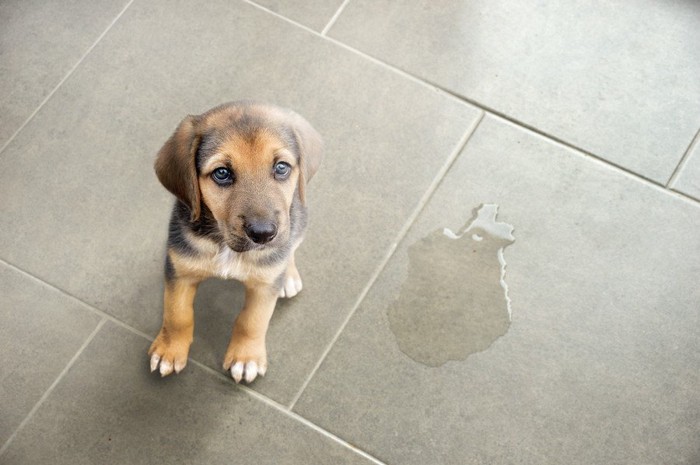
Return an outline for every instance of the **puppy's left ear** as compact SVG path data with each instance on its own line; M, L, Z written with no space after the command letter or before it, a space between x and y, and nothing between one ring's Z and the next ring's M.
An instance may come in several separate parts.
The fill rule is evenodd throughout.
M189 207L193 221L197 220L201 214L200 192L195 163L195 157L201 138L197 130L198 116L187 116L179 125L173 134L159 151L155 164L155 171L161 183L182 202Z
M298 114L292 113L290 120L299 147L300 155L299 161L300 171L298 186L299 193L302 204L305 204L305 186L312 178L320 166L323 156L323 142L321 136L311 125L311 124Z

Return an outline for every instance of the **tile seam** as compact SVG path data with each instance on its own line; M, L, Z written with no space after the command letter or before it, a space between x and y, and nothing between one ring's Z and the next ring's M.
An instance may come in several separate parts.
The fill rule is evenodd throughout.
M472 136L476 131L485 115L483 111L472 123L459 140L447 160L437 173L419 201L390 245L385 255L374 271L332 339L315 364L289 405L289 410L292 410L310 382L330 352L354 314L360 306L394 254L397 248L428 203L446 175Z
M58 83L40 103L3 145L0 149L0 156L5 150L24 129L30 123L43 107L72 75L78 67L82 64L85 59L111 29L135 0L129 0L123 8L110 23L107 27L97 38L87 50L69 70Z
M84 307L88 311L104 319L116 324L137 334L147 339L152 341L154 338L145 333L142 332L104 311L99 309L91 304L55 285L50 283L15 265L0 257L0 263L28 278L44 286L57 292Z
M696 204L700 202L692 197L669 188L663 184L615 163L536 127L519 120L477 101L450 90L430 81L411 74L406 71L384 62L361 51L355 49L330 37L324 36L329 41L391 70L400 75L422 84L441 93L461 103L480 110L486 114L507 122L521 129L540 136L551 142L567 148L587 158L595 160L615 171L625 174L639 182L650 184L658 187L667 194ZM684 157L691 150L690 146Z
M23 430L26 425L33 417L36 412L43 404L74 364L97 334L103 327L107 320L102 318L93 330L56 378L43 394L26 416L0 449L0 457L4 454L18 434Z
M255 3L251 0L242 0L242 1L278 18L328 41L357 55L412 81L430 89L460 104L481 110L487 115L491 115L508 122L520 128L545 138L550 141L575 151L589 158L600 162L611 169L625 174L638 181L659 187L661 191L671 196L699 206L700 201L681 192L676 191L660 182L648 178L642 175L585 150L573 144L526 123L518 120L477 101L445 88L426 79L418 77L402 69L381 60L329 36L323 34Z
M689 160L692 152L699 143L700 145L700 128L699 128L680 160L676 166L672 174L668 180L666 184L666 188L674 190L676 192L673 186L685 167Z
M700 196L696 197L692 195L679 190L677 190L674 188L669 188L668 192L676 196L677 196L686 201L691 202L696 205L700 206Z
M283 405L245 385L238 384L231 387L241 391L288 417L315 431L321 435L371 461L377 465L386 465L376 458L316 424L295 412L288 409ZM231 378L225 374L214 369L198 361L190 359L189 361L210 375L228 382L232 382Z
M375 64L385 68L411 81L431 90L444 97L452 101L473 109L474 106L450 93L445 92L440 88L424 80L418 78L400 69L386 63L359 50L353 48L346 44L326 35L321 35L321 33L256 3L252 0L241 0L241 1L292 25L325 40Z
M320 37L324 37L321 33L309 27L287 17L268 8L257 3L253 0L240 0L244 3L254 7L260 10L278 18L293 25L313 34Z
M346 7L350 0L345 0L336 11L334 15L332 16L330 20L321 32L321 35L325 37L330 29L331 29Z
M331 433L294 412L292 412L272 399L246 386L240 385L232 385L233 388L239 389L267 405L272 407L299 422L327 437L378 465L384 465L384 463L339 437ZM114 323L120 327L148 341L153 341L154 338L143 332L91 305L63 290L0 258L0 262L9 268L48 288L56 291L87 308L91 312L102 318L98 324L100 328L108 321ZM188 362L199 367L211 375L232 382L228 376L192 358L188 358ZM0 450L0 457L14 437L25 422L22 422L15 432ZM80 352L91 342L86 341ZM71 368L67 366L66 371Z
M420 78L413 76L417 79L425 82L429 85L435 87L459 100L478 108L493 117L507 122L526 131L536 134L552 142L577 152L586 157L594 159L618 171L623 172L634 178L644 182L656 185L663 188L667 187L663 183L654 180L595 154L561 138L504 113L480 102L425 79Z
M639 182L657 187L662 191L669 195L679 194L684 199L693 203L698 203L695 199L684 194L673 191L666 185L661 182L654 180L584 149L576 145L508 115L469 98L452 92L433 83L426 81L426 82L439 88L446 93L452 93L454 97L482 110L488 115L543 138L549 142L567 149L582 157L596 161L612 170L625 175ZM692 147L692 141L691 146L684 154L684 158Z
M657 182L643 177L635 173L611 163L608 161L555 138L553 138L537 130L528 127L494 113L486 111L487 115L535 136L539 137L552 144L561 147L576 156L598 164L616 173L624 176L634 181L654 189L665 195L676 199L682 201L695 207L700 207L700 202L692 197L686 194L672 190Z

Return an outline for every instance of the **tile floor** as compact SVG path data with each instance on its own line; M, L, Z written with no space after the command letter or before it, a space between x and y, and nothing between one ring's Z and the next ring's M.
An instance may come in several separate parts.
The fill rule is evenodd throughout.
M191 1L142 0L45 2L12 0L0 3L0 351L0 464L158 463L615 464L700 464L700 42L700 3L695 1L581 2L457 1L438 6L429 0ZM326 139L326 159L310 186L311 226L297 259L306 287L297 298L279 303L269 331L270 370L249 387L236 386L219 368L232 322L244 296L237 282L208 281L198 293L195 338L189 365L181 375L163 379L148 373L146 351L160 324L164 243L171 198L152 174L152 158L182 117L240 97L268 101L296 109L314 124ZM402 353L387 314L410 270L409 250L435 229L459 230L483 203L499 204L498 220L514 225L515 242L503 252L512 315L508 331L483 351L432 368Z

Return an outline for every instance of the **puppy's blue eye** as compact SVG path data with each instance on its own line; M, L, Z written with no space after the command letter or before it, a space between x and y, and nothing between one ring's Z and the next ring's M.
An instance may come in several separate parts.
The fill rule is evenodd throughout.
M212 174L212 179L219 184L228 184L232 182L233 178L232 172L227 168L217 168Z
M284 162L277 162L274 167L274 174L277 179L286 179L291 172L291 167L288 163Z

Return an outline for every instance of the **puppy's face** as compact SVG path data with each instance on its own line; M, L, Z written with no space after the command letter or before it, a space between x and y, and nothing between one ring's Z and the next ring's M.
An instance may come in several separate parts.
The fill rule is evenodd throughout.
M234 251L241 252L286 242L289 238L290 210L300 176L299 160L285 135L269 128L253 128L246 135L237 130L231 131L230 122L225 122L222 127L210 128L203 137L196 157L199 187L202 202L212 213L226 242Z
M295 202L305 203L304 187L316 171L321 161L321 138L307 121L295 113L274 106L244 102L235 102L217 107L202 115L186 117L159 153L154 167L162 184L190 209L193 221L199 220L203 210L211 213L225 242L235 251L240 252L283 244L290 238L290 212Z

